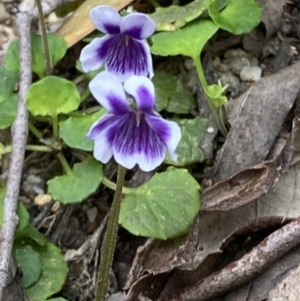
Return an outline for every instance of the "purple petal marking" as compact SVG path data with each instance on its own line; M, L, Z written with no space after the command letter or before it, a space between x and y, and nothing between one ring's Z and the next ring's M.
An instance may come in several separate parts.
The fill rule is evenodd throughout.
M169 121L165 120L161 117L158 114L157 116L153 114L154 115L147 114L146 117L146 121L149 126L156 134L162 142L167 148L170 154L174 161L178 160L177 159L177 155L175 151L180 141L182 136L181 133L181 129L177 123L173 121Z
M131 36L132 38L142 40L147 38L151 36L154 32L156 27L155 23L148 15L141 13L132 13L128 15L124 17L123 16L120 26L121 32L122 34Z
M110 130L110 135L114 137L113 146L113 153L116 161L123 166L129 169L133 168L137 163L141 169L145 171L149 171L154 169L162 163L164 159L166 147L159 137L149 126L146 121L145 116L140 116L139 124L137 121L137 116L135 112L127 115L128 116L126 121L120 129L118 134L114 133L115 129Z
M112 44L112 37L108 36L107 37L97 38L96 38L89 44L82 49L79 60L81 61L82 67L84 72L88 72L99 68L103 65L105 61Z
M108 71L118 76L121 81L125 81L129 76L134 75L139 75L146 76L149 74L150 78L153 76L153 72L152 59L150 51L149 46L145 41L134 40L128 36L122 35L113 35L113 44L110 49L106 61L106 67Z
M104 71L95 76L94 79L90 82L89 87L91 92L95 98L104 108L113 113L119 115L125 114L132 111L128 102L122 85L117 76L105 71Z
M93 23L98 30L105 33L110 34L116 34L120 33L120 27L121 21L122 19L117 10L110 6L106 5L100 5L90 10L90 17Z
M124 87L125 91L134 97L137 104L137 108L141 111L147 113L151 113L155 108L155 93L154 86L150 79L146 77L140 76L136 76L132 75L134 76L129 77L124 84Z

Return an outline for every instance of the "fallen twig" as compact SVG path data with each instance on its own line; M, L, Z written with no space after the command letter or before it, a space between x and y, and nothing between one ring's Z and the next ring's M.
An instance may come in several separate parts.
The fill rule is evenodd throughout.
M18 218L16 214L17 203L18 199L23 166L25 149L28 133L28 112L26 106L26 96L32 81L30 31L31 20L38 17L38 10L35 8L29 11L21 12L17 13L17 29L20 46L20 76L19 93L18 110L16 118L11 130L12 136L12 149L10 165L5 197L4 202L3 220L0 232L0 301L3 301L3 293L6 286L12 248L13 246L15 229L18 223ZM45 14L51 13L62 0L50 0L48 1L43 1L43 10Z
M226 292L242 285L246 283L261 273L273 263L284 255L293 248L300 244L300 217L299 217L273 233L266 238L258 245L240 259L230 264L221 270L172 295L162 300L163 301L203 301L220 295Z
M8 180L6 188L6 193L4 203L3 221L0 233L0 301L2 301L3 292L6 285L10 259L14 238L15 229L18 223L18 218L16 214L16 210L22 172L26 142L28 133L28 114L25 102L27 93L32 81L31 62L30 28L31 19L31 15L25 12L25 13L17 13L17 28L20 45L20 75L19 96L17 117L12 127L12 149Z

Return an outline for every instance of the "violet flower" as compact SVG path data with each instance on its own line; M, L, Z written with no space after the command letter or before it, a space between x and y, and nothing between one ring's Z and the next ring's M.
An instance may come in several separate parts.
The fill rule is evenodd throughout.
M83 70L86 72L98 69L105 64L106 70L118 76L121 81L124 81L131 75L153 76L152 60L149 46L146 39L154 33L156 27L154 21L145 14L136 12L122 17L119 14L113 7L106 5L100 5L90 10L90 17L93 23L98 30L108 35L97 39L96 38L88 45L83 48L80 57Z
M175 152L177 146L181 138L181 129L175 122L165 120L156 112L155 105L155 100L154 87L150 79L140 76L131 76L124 84L124 88L116 76L105 71L100 73L91 81L89 86L91 92L98 102L107 110L106 114L93 124L87 135L88 139L95 140L94 149L94 158L106 164L113 156L117 163L128 169L133 168L137 163L143 171L150 171L154 169L162 163L165 157L166 150L168 150L173 159L176 160L177 156ZM125 92L132 96L135 100L130 103L127 99Z

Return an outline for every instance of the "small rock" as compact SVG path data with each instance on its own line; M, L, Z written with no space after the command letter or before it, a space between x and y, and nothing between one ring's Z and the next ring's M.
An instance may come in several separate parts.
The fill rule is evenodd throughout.
M98 211L97 207L91 207L93 208L89 208L86 213L90 223L93 223L96 219L98 212Z
M37 176L33 174L32 174L27 177L27 178L23 183L22 187L26 193L27 193L34 196L40 194L44 194L44 180L39 176Z
M9 18L10 16L6 10L6 9L4 4L0 2L0 22L3 22Z
M185 60L184 63L185 68L188 70L195 68L194 63L192 59L189 58Z
M231 73L232 72L229 72L221 74L220 78L219 78L223 86L229 85L228 86L227 90L230 92L235 92L239 91L240 83L240 82L239 78Z
M243 50L239 48L235 49L230 49L225 52L224 56L226 59L235 58L239 58L248 57L248 54Z
M54 213L58 211L60 209L61 205L57 200L53 205L51 209L51 212L55 212Z
M240 74L241 70L246 66L250 66L250 61L245 57L235 57L224 61L225 65L226 63L227 65L232 72L236 74Z
M214 69L222 72L226 72L227 70L227 69L226 65L222 64L219 57L217 57L213 60L212 64Z
M246 66L241 70L240 77L242 81L249 81L253 82L258 80L261 78L262 70L260 67L256 66Z
M34 204L38 206L43 206L47 205L51 200L52 198L50 195L46 194L41 194L37 195L34 199Z
M19 6L19 11L21 12L25 12L34 8L35 2L35 0L24 0Z

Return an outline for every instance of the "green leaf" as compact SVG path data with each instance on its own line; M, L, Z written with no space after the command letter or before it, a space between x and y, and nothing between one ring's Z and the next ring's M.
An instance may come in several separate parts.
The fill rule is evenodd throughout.
M80 103L80 96L75 86L72 82L62 78L53 76L49 76L31 85L27 97L27 106L31 113L36 116L36 115L56 117L58 114L62 113L66 114L71 112L77 109Z
M29 301L40 301L46 299L56 293L60 291L66 279L68 272L68 268L63 255L62 256L61 250L51 243L47 243L44 247L33 245L33 249L39 253L41 260L42 274L39 280L34 284L26 289L26 291Z
M59 201L62 203L67 204L80 202L96 191L101 182L103 178L103 174L102 165L92 157L88 157L84 162L75 164L73 170L72 174L65 175L56 177L52 179L47 182L48 186L48 190L54 199Z
M168 153L166 157L165 163L170 164L177 166L184 166L195 163L202 162L205 158L202 150L199 145L200 141L206 133L208 124L208 120L197 117L198 118L192 119L183 119L176 121L180 127L182 132L182 138L175 152L178 154L178 159L175 163L172 159Z
M41 35L32 33L31 38L32 64L33 71L42 79L46 74L46 70L44 52L43 46L42 39ZM56 35L52 33L47 34L48 41L51 64L54 65L64 56L67 50L67 45L63 37ZM10 45L7 51L5 61L5 67L12 71L19 71L20 62L19 59L19 40L14 40Z
M181 78L177 79L177 77L169 73L165 72L156 72L152 80L155 87L156 105L159 112L165 109L169 112L180 114L184 114L189 113L192 109L196 107L196 103L194 98L192 94L184 82Z
M196 108L197 105L193 95L188 88L184 82L180 77L177 81L176 90L175 88L174 93L171 98L166 108L167 111L170 112L178 114L189 114L192 109Z
M158 72L160 71L156 72L152 80L155 87L156 102L157 110L161 111L167 107L169 101L173 95L175 90L176 90L176 82L177 84L176 76L166 72Z
M15 86L18 82L19 78L19 74L16 72L10 71L3 67L1 67L0 70L0 104L6 99L13 94L15 90ZM0 107L1 109L1 105Z
M43 301L69 301L67 299L63 298L55 298L53 299L48 299Z
M254 0L240 1L242 0L231 0L228 4L225 9L219 12L214 2L210 4L209 9L209 14L213 20L219 27L232 33L236 35L249 32L257 26L261 22L262 16L262 9L258 3Z
M156 55L166 56L171 55L175 56L180 54L185 55L192 57L198 57L204 46L211 37L217 32L218 28L211 20L196 20L184 27L173 32L163 32L155 34L152 38L153 42L153 46L151 48L151 52Z
M161 239L166 239L175 237L184 233L188 230L200 208L200 202L199 185L186 169L178 169L171 167L164 172L154 175L152 179L141 186L133 189L127 194L125 199L122 203L119 219L120 224L133 234Z
M228 86L222 87L218 85L211 85L206 87L205 86L205 91L208 96L213 104L215 108L219 108L224 104L227 102L227 97L224 95L223 95L227 87Z
M41 233L29 223L26 227L16 231L15 236L15 241L20 241L24 239L29 238L31 239L41 246L46 246L44 245L48 242L47 241L44 235Z
M0 103L0 130L10 127L13 123L16 117L17 113L18 99L18 95L15 93L14 93L3 101L3 102Z
M30 245L16 244L14 246L14 252L16 260L18 265L21 266L23 272L23 276L22 280L25 288L26 288L37 282L42 272L40 254L33 250L33 249Z
M90 128L96 120L97 120L106 113L105 109L101 109L101 110L97 112L90 115L83 116L77 117L71 117L64 121L60 122L60 136L69 147L90 151L93 150L94 145L94 141L89 140L85 137Z
M173 31L181 27L183 27L186 23L191 21L199 17L208 7L212 0L196 0L192 2L183 6L178 6L174 5L167 7L158 7L153 14L150 14L150 17L155 21L156 25L156 29L159 31Z
M25 228L29 225L30 217L30 216L25 206L20 202L18 202L17 210L17 214L19 218L19 221L16 231L19 231ZM0 187L0 227L2 226L3 216L4 203L5 193L5 188L1 186Z

